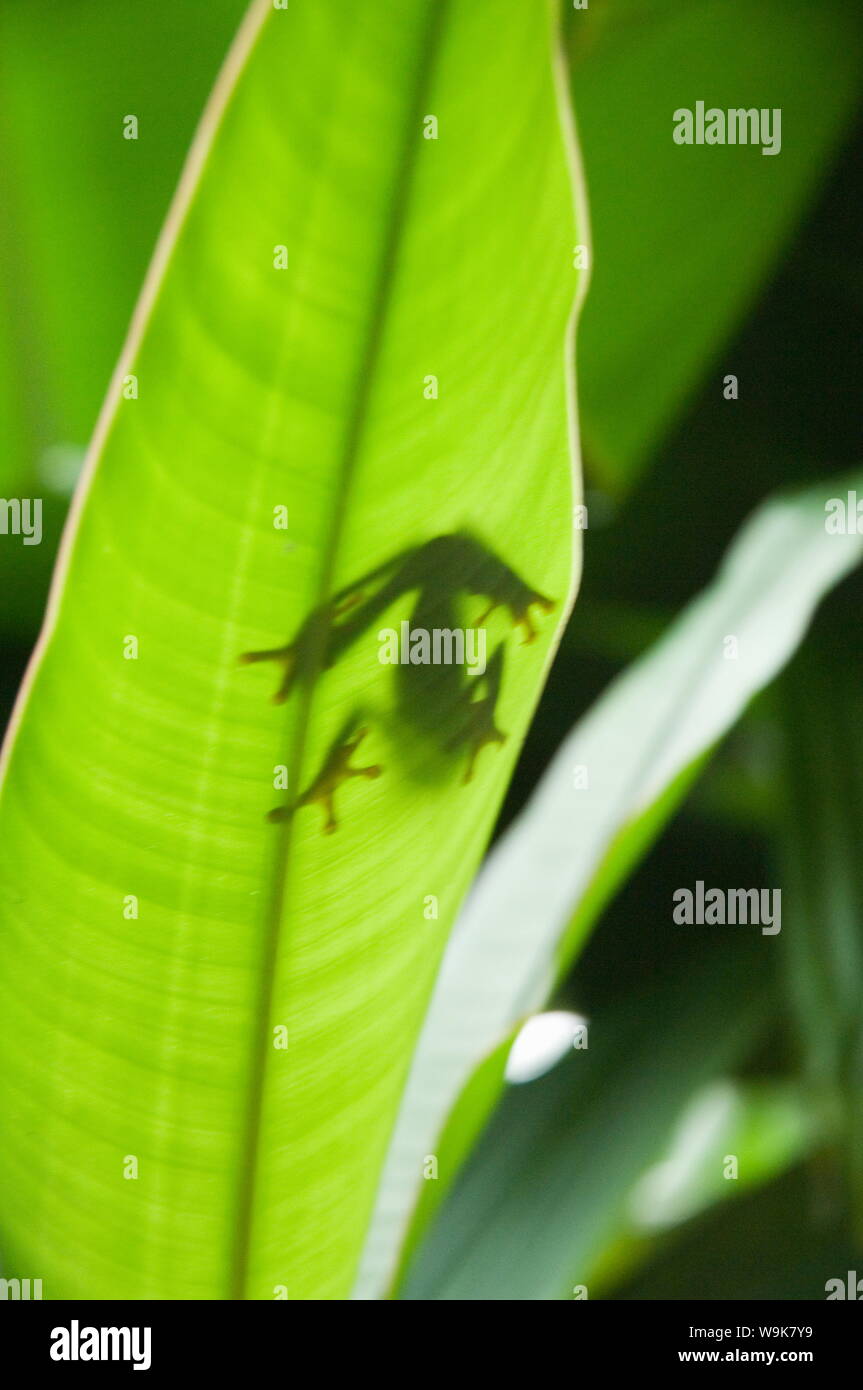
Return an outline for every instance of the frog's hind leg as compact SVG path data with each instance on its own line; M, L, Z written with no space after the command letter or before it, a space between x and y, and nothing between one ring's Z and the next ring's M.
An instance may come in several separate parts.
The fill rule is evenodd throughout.
M522 629L522 645L536 641L538 631L532 609L537 608L546 613L553 612L556 602L530 586L499 556L469 533L461 532L445 539L453 556L453 565L463 577L463 587L470 593L486 596L488 603L474 625L481 628L495 609L504 608L508 610L512 624Z
M335 811L335 795L342 783L357 776L374 780L382 774L383 768L376 764L359 767L351 765L351 760L369 731L359 714L355 713L347 720L330 746L319 772L303 793L290 806L277 808L269 814L269 820L276 822L286 819L301 807L319 802L323 806L325 818L323 831L328 834L334 832L339 826Z
M495 710L500 691L503 670L504 652L502 643L494 651L483 675L472 679L473 683L464 691L465 717L463 726L447 744L448 751L466 746L468 750L468 762L462 781L465 785L473 779L478 755L482 748L489 744L503 745L508 737L495 725ZM478 698L474 698L474 691L481 683L485 688L485 693Z

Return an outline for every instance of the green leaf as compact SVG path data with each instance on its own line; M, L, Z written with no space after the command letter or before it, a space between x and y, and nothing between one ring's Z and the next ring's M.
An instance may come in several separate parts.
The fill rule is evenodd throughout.
M709 752L740 716L753 694L771 680L801 641L818 600L861 560L862 537L826 533L825 500L850 486L845 480L763 505L743 528L712 586L689 606L661 640L615 682L563 743L524 813L495 846L480 875L445 956L412 1070L381 1184L360 1286L363 1296L376 1296L392 1277L410 1213L421 1189L418 1225L423 1227L456 1171L440 1138L459 1096L476 1070L543 1002L584 941L601 910L678 805ZM440 1181L419 1185L423 1154L438 1153ZM458 1113L459 1154L465 1151L468 1116ZM490 1109L487 1089L472 1130L475 1134ZM725 660L727 637L737 638L737 657ZM497 1080L500 1085L503 1053L498 1053Z
M565 347L574 291L572 157L552 6L514 6L493 0L414 0L387 9L321 0L280 10L258 0L223 72L192 152L103 414L66 543L39 655L15 719L2 794L0 1006L0 1230L6 1272L38 1269L48 1298L341 1298L349 1290L405 1075L449 928L487 837L573 593L571 401ZM484 677L457 665L382 665L379 628L477 626L492 603ZM478 750L476 738L497 728L507 743ZM240 655L268 650L280 658L240 665ZM349 753L366 775L342 782ZM339 825L325 834L328 790ZM135 374L137 399L120 389Z
M578 387L588 473L616 494L628 492L708 370L714 370L717 397L724 373L735 373L735 362L720 356L787 246L857 108L861 90L863 20L859 8L838 0L621 0L569 13L573 94L583 148L597 255L594 276L580 334ZM719 108L781 108L784 120L781 153L765 157L753 146L679 146L672 140L674 110L700 101Z

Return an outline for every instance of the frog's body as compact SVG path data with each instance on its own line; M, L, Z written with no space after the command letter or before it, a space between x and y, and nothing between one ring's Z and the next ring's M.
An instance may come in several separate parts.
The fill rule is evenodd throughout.
M273 698L278 704L287 700L295 685L314 683L319 673L329 668L400 599L415 594L409 620L411 631L454 630L457 626L457 599L462 594L483 596L488 604L474 624L479 627L496 607L506 607L529 643L537 636L530 610L535 606L551 612L554 602L526 585L506 563L468 533L447 534L404 551L340 591L310 614L291 643L279 648L246 653L243 662L275 661L283 666L283 678ZM326 811L325 831L335 830L334 797L340 783L354 776L378 777L383 770L379 765L356 766L351 763L365 735L370 717L403 727L449 759L462 748L469 753L463 781L472 779L478 752L488 743L504 743L506 735L496 727L494 716L503 673L504 646L500 642L482 673L470 674L464 665L397 663L394 668L395 707L389 716L358 709L341 729L316 777L291 806L270 813L272 819L283 819L299 807L320 800Z

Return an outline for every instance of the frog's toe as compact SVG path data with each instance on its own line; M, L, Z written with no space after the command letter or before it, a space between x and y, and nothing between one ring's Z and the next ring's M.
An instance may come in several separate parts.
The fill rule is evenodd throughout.
M377 779L382 775L384 770L381 765L372 765L362 768L354 768L350 771L355 775L359 775L371 779Z
M554 601L536 592L532 592L523 602L511 606L513 624L522 628L524 632L521 645L526 645L534 642L537 636L537 631L531 609L537 607L546 613L552 612L556 605Z
M468 761L462 781L464 785L473 779L478 755L485 746L493 744L501 745L506 742L507 735L497 727L494 721L494 702L489 698L471 703L469 721L461 733L449 743L450 748L467 746L468 752Z
M271 660L278 661L285 660L291 650L290 646L280 647L280 648L261 650L248 651L241 653L238 659L240 664L254 664Z
M462 781L464 786L473 780L478 756L483 747L492 744L503 745L506 741L506 735L493 726L488 730L478 735L471 745L468 763Z

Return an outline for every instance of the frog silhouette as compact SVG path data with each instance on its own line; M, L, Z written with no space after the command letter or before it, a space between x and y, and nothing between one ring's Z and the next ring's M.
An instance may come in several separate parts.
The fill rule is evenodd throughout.
M393 671L393 699L390 718L409 734L416 735L416 745L436 750L438 759L466 755L462 783L473 779L479 754L486 745L505 743L506 735L496 724L495 715L504 669L504 645L501 641L480 669L452 659L459 609L465 598L480 597L486 604L473 626L479 630L495 609L506 609L513 626L521 628L524 643L532 643L538 634L532 611L552 612L556 603L525 583L507 563L468 531L445 534L402 551L337 592L310 613L290 642L276 648L242 653L242 663L272 662L282 668L281 680L273 696L274 703L283 704L299 686L309 688L396 605L408 600L407 626L411 633L445 635L442 660L417 659L417 652L384 668ZM325 812L324 831L331 834L338 826L334 800L341 784L356 777L375 779L385 771L378 763L359 767L354 760L368 731L370 720L382 715L358 706L345 720L327 752L318 773L295 800L270 812L270 820L284 820L300 807L320 802ZM415 773L429 763L414 759Z

